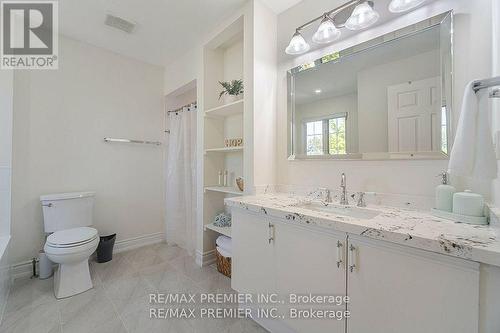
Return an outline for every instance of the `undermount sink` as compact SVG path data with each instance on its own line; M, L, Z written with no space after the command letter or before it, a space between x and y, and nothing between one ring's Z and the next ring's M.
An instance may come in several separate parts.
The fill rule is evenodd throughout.
M344 206L330 203L326 204L319 202L310 202L308 203L304 203L297 206L298 208L309 209L309 210L323 212L333 214L341 215L354 218L361 219L370 219L374 218L380 214L378 211L364 208L360 208L352 206Z

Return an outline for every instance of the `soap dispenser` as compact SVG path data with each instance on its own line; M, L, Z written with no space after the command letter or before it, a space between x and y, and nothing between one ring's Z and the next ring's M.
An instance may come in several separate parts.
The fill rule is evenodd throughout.
M456 192L456 188L448 184L448 172L444 172L439 175L442 179L442 184L436 187L436 206L435 208L439 210L448 212L452 212L453 208L453 196Z

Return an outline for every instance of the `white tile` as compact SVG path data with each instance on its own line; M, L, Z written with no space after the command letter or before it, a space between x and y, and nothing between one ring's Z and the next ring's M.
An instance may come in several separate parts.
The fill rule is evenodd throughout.
M59 308L55 302L53 303L47 303L36 306L28 306L16 311L5 314L4 319L0 328L1 332L37 333L53 333L60 332L61 328Z
M251 320L241 319L159 319L150 318L149 309L161 307L179 307L179 304L150 304L149 293L175 293L230 292L230 279L220 274L212 267L198 267L195 263L182 249L164 244L160 244L116 255L113 260L105 264L91 263L90 267L94 288L84 293L62 300L56 300L53 294L53 280L24 279L16 281L8 298L5 319L0 328L0 332L44 332L51 333L62 332L75 333L126 332L130 333L143 332L182 333L257 333L266 332ZM194 304L180 307L194 307L198 309L206 304ZM236 305L227 304L222 307L231 307Z
M126 276L130 276L138 274L137 270L126 257L119 253L114 255L112 260L108 262L104 263L92 263L93 268L102 282L104 283L108 282L125 277Z
M113 305L110 300L106 297L105 292L102 286L98 286L84 293L61 300L57 300L61 313L61 319L63 332L69 332L73 333L84 332L125 332L125 329L115 310Z
M53 280L52 278L44 280L36 279L24 278L22 279L17 279L11 288L8 298L5 310L6 315L12 312L20 311L24 308L32 306L39 306L49 304L54 304L56 300L53 289Z
M200 282L210 277L218 276L216 275L220 274L212 268L207 266L201 267L196 264L193 257L186 256L180 257L173 260L169 263L182 273L187 276L191 279L196 282Z

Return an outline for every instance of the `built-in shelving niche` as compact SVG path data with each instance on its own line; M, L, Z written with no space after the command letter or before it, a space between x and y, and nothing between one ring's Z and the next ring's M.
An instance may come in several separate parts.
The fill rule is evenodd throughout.
M203 124L204 128L203 145L204 158L203 183L203 223L204 227L203 240L203 247L205 252L215 248L215 239L220 234L231 235L231 228L218 228L212 225L215 216L220 212L225 211L224 198L244 194L236 188L235 179L244 175L244 147L226 148L223 141L227 138L243 138L244 98L236 100L227 99L223 97L219 99L219 94L223 90L218 81L228 81L236 79L243 79L244 65L244 20L243 15L227 27L204 47L204 73L203 85L204 111ZM218 183L218 170L228 170L228 187L220 187Z

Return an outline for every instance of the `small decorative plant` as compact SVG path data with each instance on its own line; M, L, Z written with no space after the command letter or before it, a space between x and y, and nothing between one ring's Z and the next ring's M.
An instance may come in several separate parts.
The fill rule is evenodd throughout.
M237 96L243 93L243 80L233 80L229 82L225 81L219 81L220 85L225 89L220 93L219 97L219 101L224 95Z

